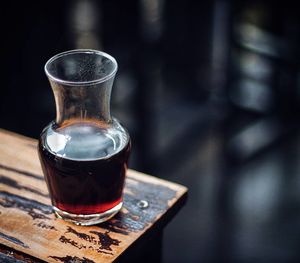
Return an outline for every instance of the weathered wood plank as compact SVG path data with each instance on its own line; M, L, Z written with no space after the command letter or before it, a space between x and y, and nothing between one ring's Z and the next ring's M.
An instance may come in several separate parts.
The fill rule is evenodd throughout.
M124 196L124 205L120 213L107 222L94 226L84 227L75 225L56 218L52 212L47 190L37 156L36 141L31 139L8 132L0 130L0 243L15 250L47 262L112 262L120 257L124 251L156 225L162 225L169 220L170 212L183 203L187 192L186 187L131 170L128 171Z
M15 258L11 256L4 254L0 252L0 262L11 263L23 263L26 261L22 261Z
M29 255L13 249L9 247L3 246L5 245L0 244L0 253L1 257L0 258L0 262L20 262L25 263L23 262L30 263L42 263L46 262L36 258L35 258ZM17 261L14 261L15 260Z

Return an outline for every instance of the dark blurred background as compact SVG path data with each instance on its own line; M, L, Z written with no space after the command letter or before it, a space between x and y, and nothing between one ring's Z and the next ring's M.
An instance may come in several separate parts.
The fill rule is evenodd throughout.
M106 51L117 59L119 66L112 97L112 112L129 130L133 143L133 152L130 164L131 168L186 185L189 189L189 199L186 205L166 229L164 239L163 262L300 262L300 133L299 129L300 71L300 14L296 4L291 1L223 1L135 0L129 1L105 0L77 0L71 1L54 0L50 1L4 1L1 5L2 14L1 19L1 127L36 138L44 127L55 117L55 107L52 92L43 70L44 63L56 53L75 48L91 48Z

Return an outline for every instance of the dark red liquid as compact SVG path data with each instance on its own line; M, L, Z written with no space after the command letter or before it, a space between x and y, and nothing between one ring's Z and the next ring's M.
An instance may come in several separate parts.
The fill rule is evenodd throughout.
M93 214L105 212L119 204L122 200L122 196L128 159L130 151L130 142L122 149L114 155L106 159L85 160L81 161L68 159L55 155L42 145L40 140L39 147L39 155L45 177L52 201L53 205L64 211L75 214Z

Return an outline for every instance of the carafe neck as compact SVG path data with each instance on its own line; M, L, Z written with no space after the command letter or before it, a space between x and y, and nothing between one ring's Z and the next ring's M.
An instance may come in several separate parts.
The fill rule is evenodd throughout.
M54 94L56 106L56 122L59 126L66 122L73 121L71 122L77 121L92 120L99 121L107 123L111 123L110 104L111 91L114 78L109 79L104 82L95 84L80 86L82 85L66 85L59 83L50 80L51 86Z
M97 50L81 49L64 52L56 55L47 61L45 65L45 70L51 85L54 94L56 105L56 122L60 127L63 123L71 121L72 123L86 120L89 121L99 121L107 123L111 123L110 104L111 91L114 79L117 69L117 62L113 57L106 53Z

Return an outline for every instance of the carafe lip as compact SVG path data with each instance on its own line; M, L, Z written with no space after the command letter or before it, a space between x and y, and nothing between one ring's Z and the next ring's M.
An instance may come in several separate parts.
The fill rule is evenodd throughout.
M50 58L46 63L44 67L44 70L46 74L49 79L60 84L66 85L69 86L81 86L94 85L100 83L102 83L114 77L117 71L118 67L118 65L116 59L112 56L102 51L91 49L72 49L74 50L70 50L63 52L59 53ZM64 56L72 54L76 54L77 53L87 53L99 55L108 59L113 63L114 67L112 71L107 75L103 77L94 80L86 81L71 81L58 78L54 76L49 72L48 68L51 63L57 59Z

